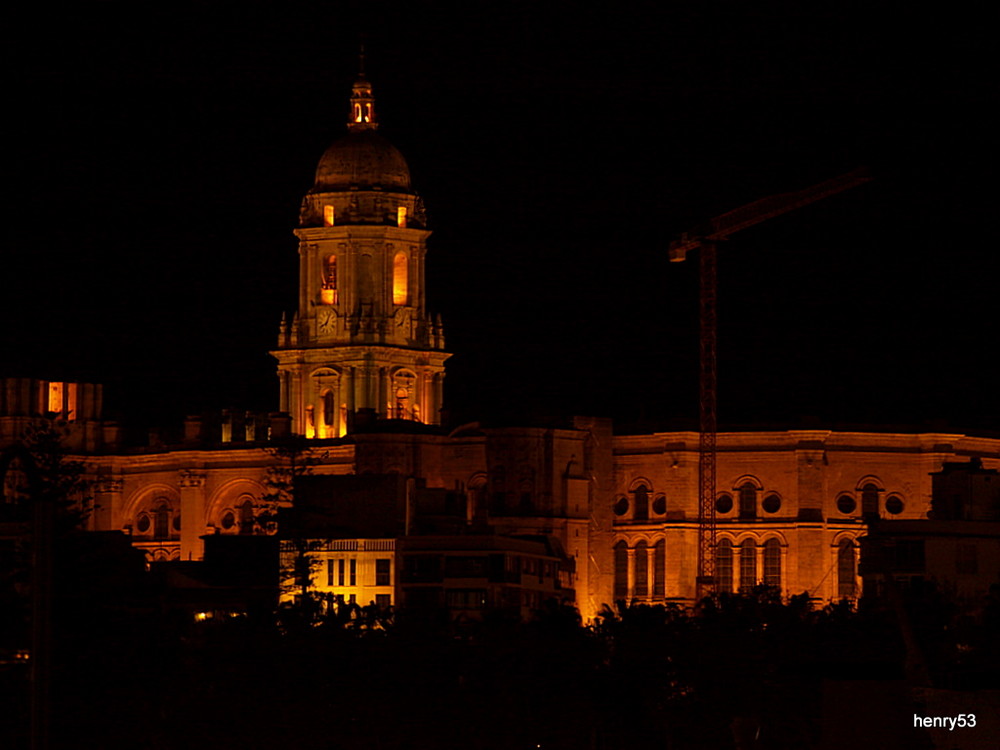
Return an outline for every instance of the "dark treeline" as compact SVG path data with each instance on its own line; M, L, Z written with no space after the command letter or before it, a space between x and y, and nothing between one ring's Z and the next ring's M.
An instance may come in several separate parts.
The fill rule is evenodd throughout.
M446 618L388 619L360 609L334 616L302 618L295 610L197 621L171 608L168 591L156 586L128 547L114 553L78 534L60 544L53 615L52 746L59 748L484 748L823 748L825 726L841 709L831 703L831 686L866 680L885 686L881 722L892 724L892 696L907 685L907 665L915 656L902 637L898 611L879 605L813 607L805 596L783 601L768 589L706 600L695 613L668 606L632 606L606 610L593 627L583 627L575 609L551 602L526 624L492 613L479 622L447 622ZM931 588L911 592L904 611L935 687L971 689L998 687L1000 603L995 595L978 618L960 616L941 593ZM27 671L7 664L1 671L6 705L15 709L3 724L2 747L19 747L27 736Z

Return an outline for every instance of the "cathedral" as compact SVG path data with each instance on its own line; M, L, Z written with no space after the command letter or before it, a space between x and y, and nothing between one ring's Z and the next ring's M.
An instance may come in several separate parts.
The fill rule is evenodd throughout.
M123 532L151 563L203 560L214 538L262 534L259 517L279 455L273 446L300 435L310 457L309 498L333 508L315 547L315 588L352 601L405 607L426 601L464 611L508 604L527 613L544 598L555 597L577 606L586 621L617 601L690 605L695 599L698 562L699 434L691 431L618 436L609 420L575 416L557 424L516 428L468 424L448 429L440 425L448 357L442 318L427 310L425 262L430 232L404 156L379 133L372 86L361 76L352 87L347 132L322 154L295 229L299 256L298 310L281 320L273 356L277 363L281 410L270 414L226 413L220 425L189 416L180 443L126 447L115 424L102 421L100 385L11 378L0 381L0 440L5 505L15 504L26 468L12 449L25 429L41 420L57 419L72 454L85 464L93 502L89 529ZM1000 503L1000 439L962 434L789 431L720 433L717 442L715 580L718 591L740 591L764 584L823 603L861 595L860 548L874 523L882 529L933 520L936 476L966 464L980 474L990 508ZM955 550L909 556L893 568L898 577L929 577L941 570L960 593L976 594L975 582L1000 570L999 541L970 527Z

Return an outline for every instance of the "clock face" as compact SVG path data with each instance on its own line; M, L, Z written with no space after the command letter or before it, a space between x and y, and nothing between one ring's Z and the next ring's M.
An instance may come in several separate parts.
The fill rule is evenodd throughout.
M318 328L321 333L329 333L335 331L336 315L333 310L321 310L318 316Z

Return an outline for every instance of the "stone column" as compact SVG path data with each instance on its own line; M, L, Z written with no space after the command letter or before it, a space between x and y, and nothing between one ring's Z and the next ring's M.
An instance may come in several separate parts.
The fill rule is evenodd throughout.
M434 394L433 396L434 402L431 407L431 412L428 416L428 422L434 424L440 424L441 420L441 410L443 406L443 385L444 373L436 373L434 377Z
M781 566L780 573L780 588L783 597L791 593L788 587L788 549L787 545L780 545L780 562Z
M280 394L279 399L279 409L282 411L290 411L289 400L289 379L287 371L283 371L279 373L279 390Z
M419 421L426 422L425 407L427 400L426 396L427 390L427 372L425 368L418 368L416 372L417 379L414 397L414 405L418 407Z
M204 556L204 543L201 537L206 532L205 503L205 473L191 470L181 470L179 480L181 511L181 542L180 559L184 561L195 560L202 560Z
M757 540L755 540L754 552L755 572L755 582L758 585L763 583L763 563L764 549L762 544Z
M632 545L627 547L627 592L626 603L630 603L634 599L635 579L635 549Z
M647 595L651 600L654 595L656 578L655 577L655 569L656 547L654 542L652 545L647 545Z
M389 408L390 395L389 397L390 388L388 368L382 367L379 370L379 384L376 408L376 413L380 416L392 417L390 406Z
M300 241L299 246L299 256L300 260L299 275L299 284L300 296L299 309L304 310L308 309L308 267L311 263L310 245L304 241Z
M291 417L291 429L298 434L305 434L306 426L304 403L305 395L304 391L305 387L300 366L296 365L286 374L290 381L289 396L289 407L288 411Z
M376 397L375 378L377 373L370 354L366 354L363 369L363 385L362 398L363 406L372 409L377 412L377 404L374 403Z

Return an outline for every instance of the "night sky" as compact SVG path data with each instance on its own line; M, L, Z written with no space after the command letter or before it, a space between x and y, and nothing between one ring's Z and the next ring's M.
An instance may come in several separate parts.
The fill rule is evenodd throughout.
M802 188L861 165L871 168L874 182L738 234L720 249L719 426L815 426L1000 431L1000 390L997 386L999 246L995 219L997 150L992 20L947 9L928 17L807 4L790 14L705 3L619 2L588 10L571 2L175 4L97 2L8 19L7 181L0 374L104 382L111 416L176 423L185 414L220 408L275 409L278 401L272 347L281 313L296 306L296 212L325 146L343 134L360 33L364 33L382 133L404 152L433 229L428 260L428 308L443 315L450 352L445 402L452 422L584 413L615 417L621 431L695 427L697 418L697 263L669 264L668 242L703 220L772 193Z

